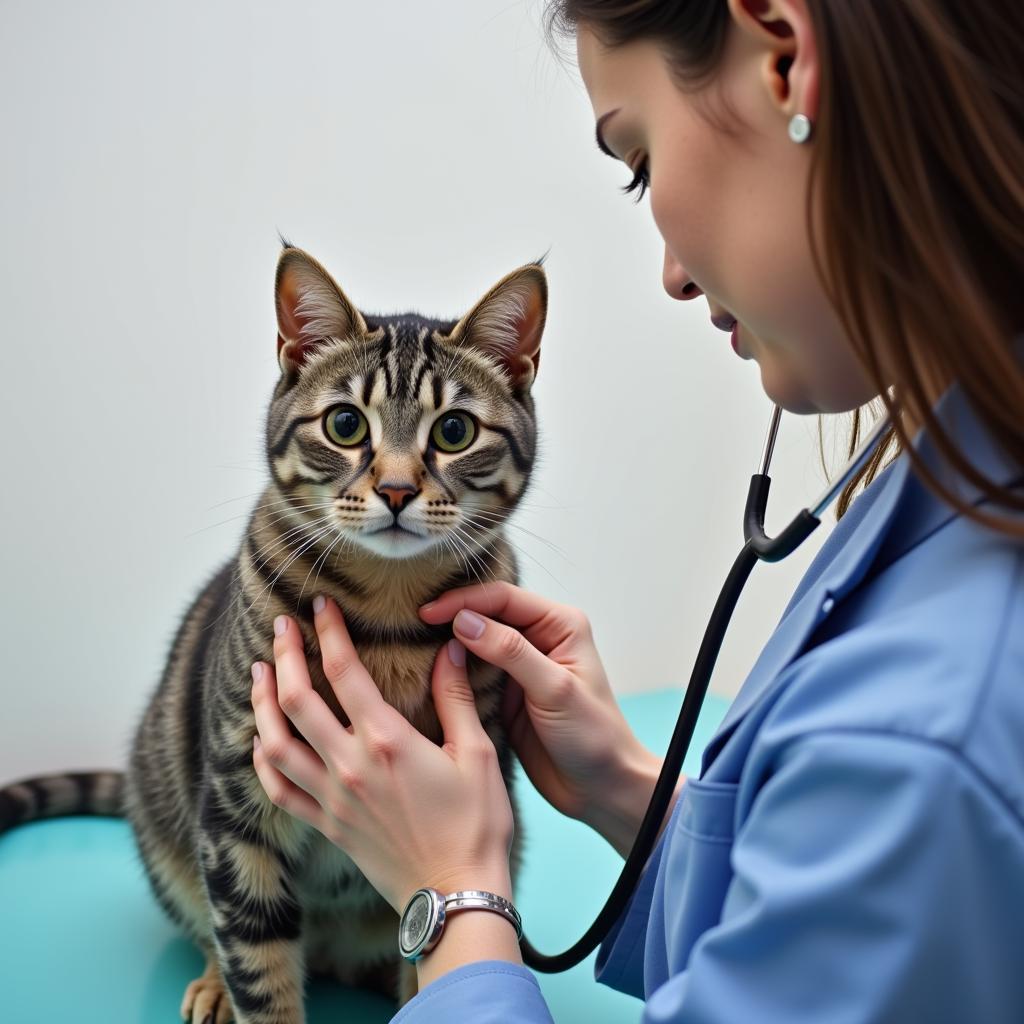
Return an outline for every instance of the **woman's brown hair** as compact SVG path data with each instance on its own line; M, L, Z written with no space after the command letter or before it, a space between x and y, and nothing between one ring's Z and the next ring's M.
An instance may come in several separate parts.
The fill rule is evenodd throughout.
M806 218L816 269L849 339L879 394L866 408L892 414L893 424L873 458L846 486L835 509L837 519L845 513L859 484L868 485L890 455L908 450L914 468L933 491L964 514L1011 535L1024 538L1024 519L989 515L944 488L913 448L901 417L904 409L928 432L942 457L995 504L1024 513L1024 496L981 475L934 417L924 380L957 381L980 421L1015 463L1024 469L1024 373L1011 344L1024 327L1024 106L1024 3L990 0L804 0L813 22L820 63L820 104L815 122ZM608 47L649 39L659 45L680 88L694 90L713 79L732 17L725 0L550 0L544 15L549 40L585 24ZM815 238L810 215L817 195L822 205L823 238ZM852 412L849 454L858 447L863 409ZM821 416L818 421L824 466Z

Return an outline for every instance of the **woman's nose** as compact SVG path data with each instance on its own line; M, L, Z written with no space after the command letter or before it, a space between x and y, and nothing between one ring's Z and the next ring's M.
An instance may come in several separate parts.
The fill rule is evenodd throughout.
M692 280L686 271L670 252L666 244L664 255L663 274L663 286L669 296L678 299L691 299L701 296L703 292Z

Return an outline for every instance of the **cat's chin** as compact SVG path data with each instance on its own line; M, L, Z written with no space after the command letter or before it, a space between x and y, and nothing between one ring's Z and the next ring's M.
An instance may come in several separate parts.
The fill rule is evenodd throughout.
M358 544L373 554L385 559L404 560L424 553L436 547L435 538L422 536L398 527L392 527L369 534L359 534L356 538Z

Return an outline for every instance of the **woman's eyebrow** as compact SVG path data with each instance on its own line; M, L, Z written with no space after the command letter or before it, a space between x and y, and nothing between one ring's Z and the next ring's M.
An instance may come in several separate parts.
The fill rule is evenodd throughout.
M616 108L600 116L596 124L595 131L596 144L601 152L617 160L620 159L608 147L605 143L601 131L602 125L622 108Z

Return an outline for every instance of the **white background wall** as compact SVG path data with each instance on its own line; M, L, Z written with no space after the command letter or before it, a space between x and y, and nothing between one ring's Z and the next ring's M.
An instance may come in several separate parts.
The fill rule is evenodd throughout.
M709 320L706 301L675 302L661 288L662 245L647 207L617 193L629 171L598 153L593 142L593 113L576 69L558 64L541 38L539 0L459 0L443 4L320 2L37 3L7 0L0 9L0 192L3 331L2 673L0 780L59 768L123 766L135 723L157 679L177 623L199 585L237 546L246 514L263 484L262 423L277 373L272 285L280 232L324 262L355 303L368 310L457 317L506 272L549 250L550 309L536 398L546 454L518 522L558 550L517 529L526 587L588 611L613 685L619 693L684 684L717 589L742 541L740 514L749 474L756 469L770 408L755 364L741 362ZM733 695L833 520L832 516L788 564L756 567L723 650L713 689ZM785 417L777 451L768 527L776 529L823 487L814 418Z

